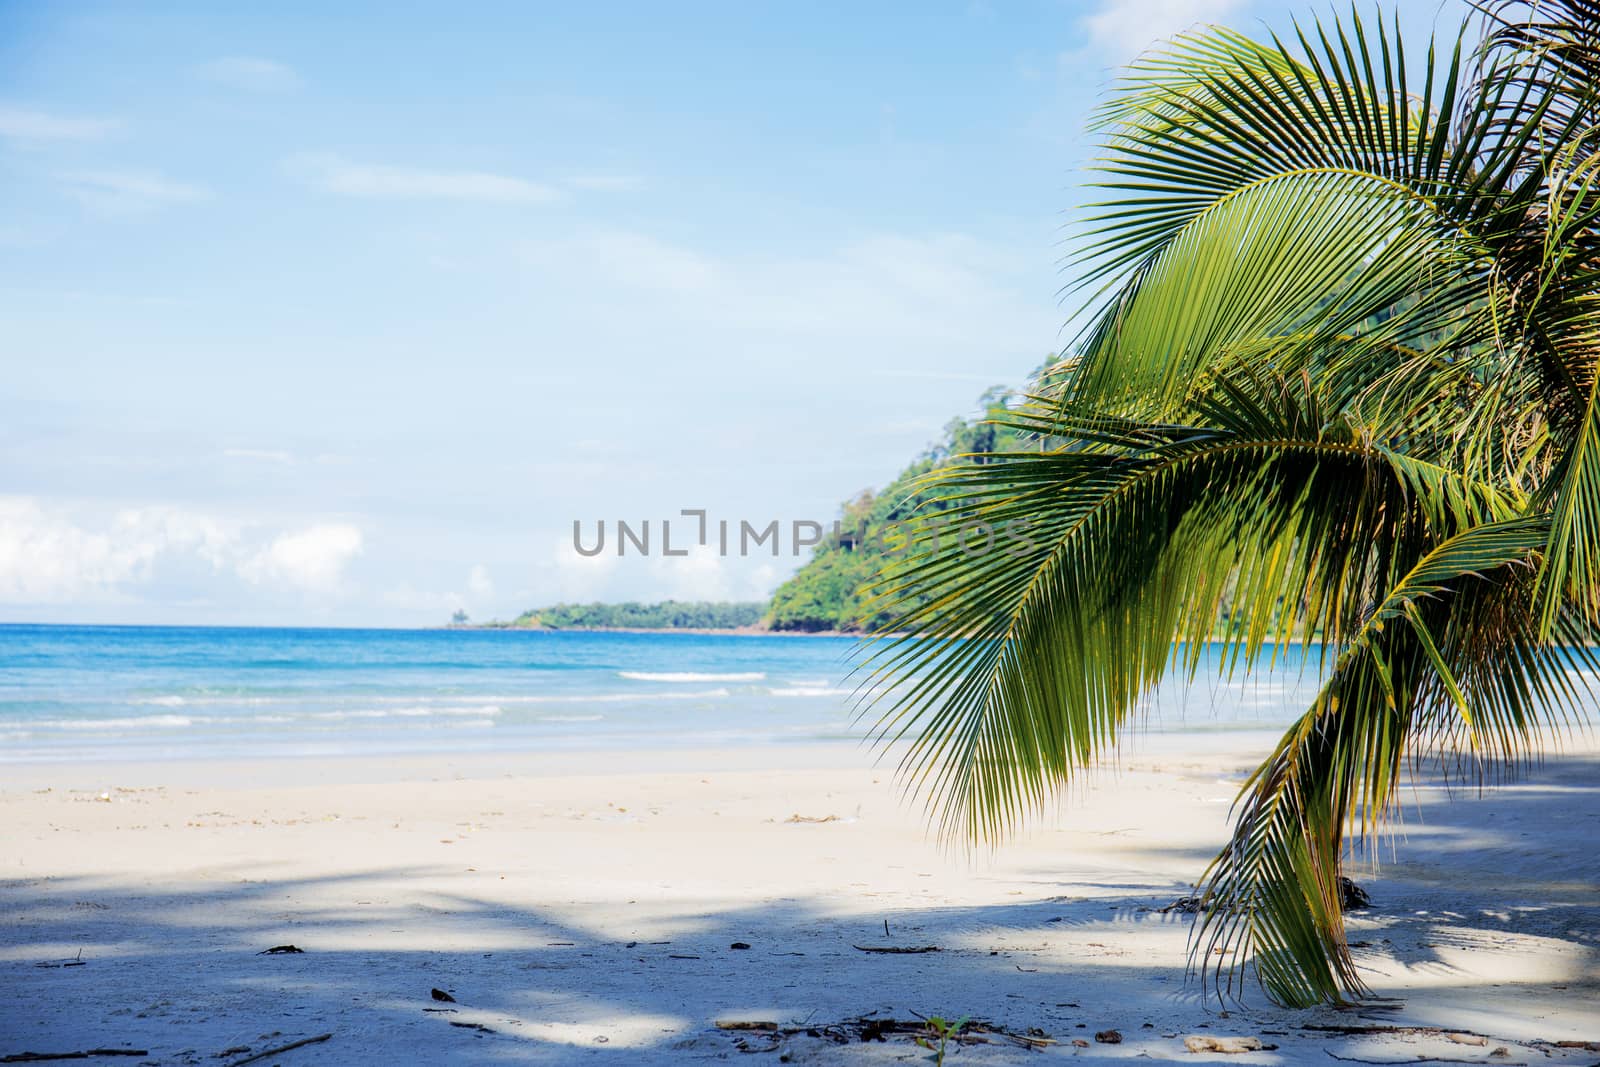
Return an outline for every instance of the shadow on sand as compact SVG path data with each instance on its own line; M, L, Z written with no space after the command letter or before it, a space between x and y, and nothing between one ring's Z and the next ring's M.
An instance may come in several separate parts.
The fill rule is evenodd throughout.
M1571 757L1478 800L1426 786L1415 793L1395 853L1376 870L1356 868L1378 906L1352 922L1351 939L1377 993L1406 998L1404 1012L1281 1011L1254 990L1223 1017L1182 974L1189 917L1153 910L1188 891L1186 882L1075 881L1041 870L1024 873L1037 891L1007 904L844 910L801 896L743 908L647 907L649 901L523 903L452 887L463 869L444 865L376 868L317 878L268 877L252 865L208 869L205 881L149 883L121 874L6 882L0 890L5 956L0 968L0 1054L105 1047L143 1047L154 1064L216 1064L324 1032L333 1039L283 1054L283 1064L711 1061L765 1053L769 1040L715 1028L720 1018L815 1026L855 1017L972 1016L1062 1042L1041 1053L1006 1045L963 1048L956 1062L1011 1063L1061 1056L1195 1060L1172 1034L1263 1033L1281 1049L1251 1056L1253 1063L1331 1062L1324 1051L1402 1062L1424 1052L1300 1029L1309 1025L1418 1024L1487 1031L1520 1061L1534 1036L1559 1037L1599 1001L1600 908L1595 883L1600 836L1600 759ZM928 1055L904 1041L845 1048L801 1034L770 1055L785 1062L898 1062ZM1558 984L1507 968L1487 974L1472 961L1494 946L1556 955ZM1541 1062L1593 1062L1592 1052L1542 1048ZM939 952L900 955L861 952L856 946L939 947ZM1094 1033L1116 1028L1122 1045L1095 1044ZM1174 869L1191 870L1198 859L1174 855ZM260 954L288 942L302 953ZM433 999L435 987L455 996L455 1004ZM1537 1030L1557 1010L1556 1032Z

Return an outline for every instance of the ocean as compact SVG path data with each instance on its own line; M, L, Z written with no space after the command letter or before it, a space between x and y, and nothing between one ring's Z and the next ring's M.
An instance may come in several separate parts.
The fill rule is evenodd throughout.
M739 745L832 742L857 744L870 734L871 720L857 720L850 671L858 642L850 637L510 631L0 625L0 762L559 750L565 748ZM1284 650L1275 669L1230 682L1205 669L1196 685L1157 693L1145 715L1147 728L1160 732L1282 727L1303 710L1315 692L1316 659L1295 648Z

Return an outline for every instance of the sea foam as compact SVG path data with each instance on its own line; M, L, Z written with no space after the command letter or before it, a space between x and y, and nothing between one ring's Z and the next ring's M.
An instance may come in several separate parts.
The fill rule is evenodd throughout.
M766 672L703 673L697 672L660 672L618 671L619 676L631 680L665 682L712 682L761 681L767 678Z

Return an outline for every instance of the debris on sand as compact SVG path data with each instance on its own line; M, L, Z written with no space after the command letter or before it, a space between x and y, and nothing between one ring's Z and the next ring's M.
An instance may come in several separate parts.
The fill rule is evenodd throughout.
M1024 1032L1012 1031L984 1020L968 1019L957 1025L934 1026L940 1020L876 1018L874 1013L832 1023L785 1026L766 1020L716 1020L718 1030L748 1033L736 1039L736 1046L742 1053L769 1052L779 1049L787 1039L801 1035L843 1045L904 1039L910 1041L944 1038L958 1045L1007 1044L1030 1049L1041 1049L1058 1043L1051 1036L1034 1027Z
M1339 880L1341 899L1341 907L1343 911L1371 909L1372 903L1370 897L1362 887L1347 877L1340 875Z
M334 1035L330 1032L267 1049L263 1051L232 1062L226 1067L238 1067L310 1045L322 1043L330 1040Z
M1263 1043L1260 1039L1253 1037L1221 1037L1205 1035L1185 1036L1183 1042L1188 1052L1195 1053L1206 1053L1210 1052L1235 1054L1276 1049L1277 1045Z
M1348 911L1369 909L1373 906L1369 895L1362 887L1347 877L1339 876L1339 885L1342 911ZM1205 900L1202 896L1191 895L1181 897L1162 907L1155 909L1158 913L1198 914L1205 909Z

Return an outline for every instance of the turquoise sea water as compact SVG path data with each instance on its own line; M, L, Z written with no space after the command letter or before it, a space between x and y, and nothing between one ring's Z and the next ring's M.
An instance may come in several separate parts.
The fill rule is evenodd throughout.
M695 746L862 740L871 723L856 721L849 672L856 643L852 638L613 633L125 627L4 625L0 627L0 761L179 758L548 749L615 746ZM1314 691L1316 665L1292 648L1277 669L1227 683L1206 672L1194 687L1156 694L1149 713L1150 728L1163 731L1281 726L1304 708Z

